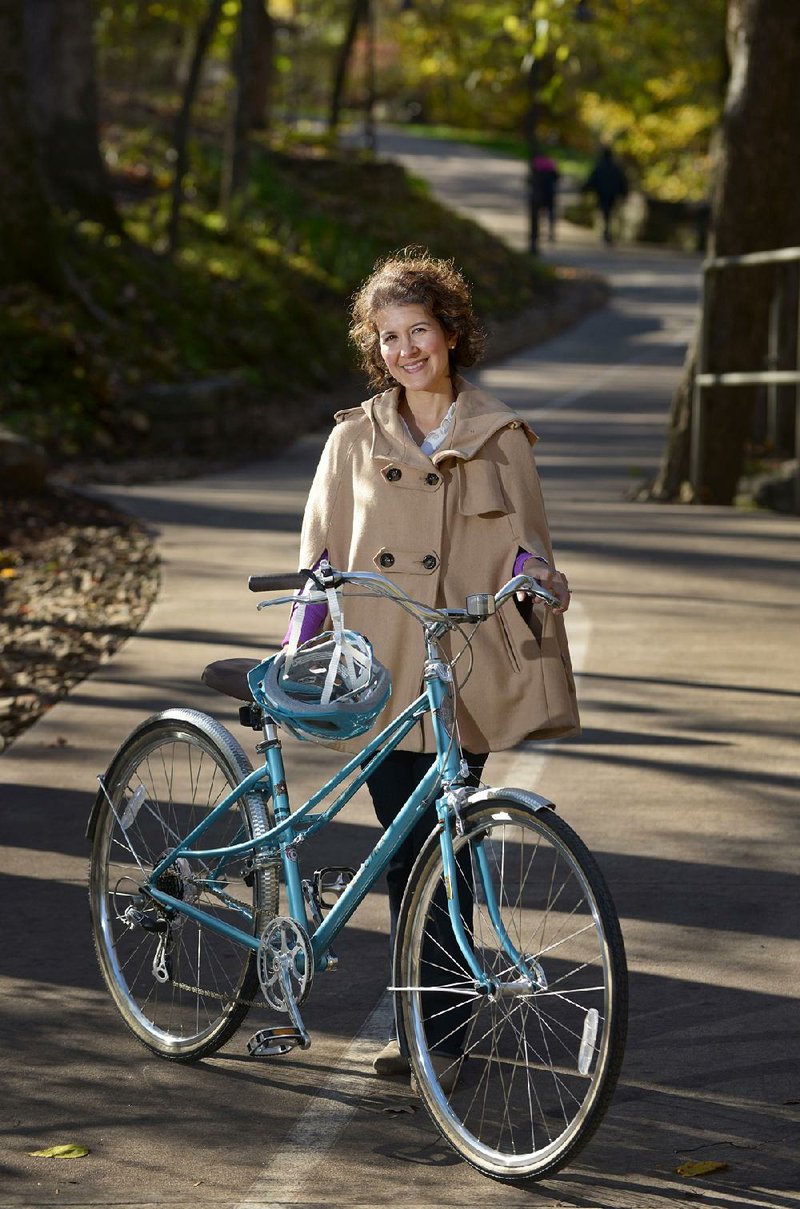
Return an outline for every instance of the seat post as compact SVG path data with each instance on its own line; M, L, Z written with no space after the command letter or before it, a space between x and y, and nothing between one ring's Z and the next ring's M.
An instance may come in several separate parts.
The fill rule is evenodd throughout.
M278 733L278 728L270 716L264 715L263 720L264 743L258 745L258 750L262 751L274 746L281 747L281 742Z

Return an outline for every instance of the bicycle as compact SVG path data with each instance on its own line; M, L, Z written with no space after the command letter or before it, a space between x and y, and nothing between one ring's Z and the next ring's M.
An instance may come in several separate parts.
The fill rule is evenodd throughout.
M495 595L470 596L464 609L434 609L414 601L388 578L372 573L341 573L323 565L319 571L250 577L250 589L261 593L305 589L303 599L337 600L345 588L386 598L409 610L424 628L424 691L297 810L291 810L278 727L263 692L265 661L220 661L214 687L243 701L239 719L264 735L257 747L265 762L254 770L238 741L212 717L187 708L169 709L142 722L122 744L101 781L86 833L91 841L90 898L93 932L102 975L127 1027L152 1051L168 1060L192 1061L213 1053L237 1031L259 992L288 1022L256 1032L248 1044L254 1055L278 1056L311 1044L300 1011L317 974L336 965L331 945L433 797L438 822L420 854L406 889L395 945L392 984L398 1027L406 1042L419 1096L437 1128L459 1155L488 1177L515 1183L549 1176L575 1156L599 1124L617 1081L626 1033L627 975L622 937L613 904L596 862L550 801L526 789L467 787L457 736L457 669L442 656L441 637L458 630L468 651L474 632L521 590L553 606L558 600L526 574L514 577ZM298 854L306 840L333 820L377 765L425 715L430 715L438 747L434 765L358 870L326 867L303 879ZM259 603L259 608L299 600L295 594ZM278 914L281 882L288 909Z

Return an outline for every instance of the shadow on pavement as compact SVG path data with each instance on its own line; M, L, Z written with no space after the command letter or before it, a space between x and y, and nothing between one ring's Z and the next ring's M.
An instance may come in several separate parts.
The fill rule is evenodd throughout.
M143 1166L127 1176L133 1196L153 1178L182 1180L180 1155L207 1149L236 1161L238 1138L255 1130L274 1140L281 1137L289 1121L320 1095L359 1106L352 1126L337 1143L337 1159L362 1165L380 1154L387 1188L410 1165L453 1168L454 1204L463 1180L496 1195L443 1147L423 1112L387 1116L382 1106L408 1094L398 1081L374 1080L366 1096L353 1097L346 1086L325 1087L326 1080L337 1068L335 1053L323 1048L260 1063L243 1057L250 1021L221 1054L189 1067L154 1058L125 1032L109 1003L94 993L79 992L65 1002L58 991L30 981L5 1001L0 1015L7 1037L24 1031L30 1058L27 1068L14 1070L9 1086L13 1113L6 1129L6 1176L21 1185L32 1165L23 1155L29 1144L67 1136L92 1147L91 1165L101 1178L103 1165L120 1163L116 1140L121 1131L134 1129ZM625 1205L654 1207L691 1199L692 1186L675 1176L675 1168L687 1159L708 1158L727 1163L729 1169L694 1187L703 1204L732 1209L744 1192L758 1190L757 1205L787 1205L779 1193L795 1190L794 1131L785 1102L793 1095L794 1077L782 1057L786 1038L794 1034L794 1011L789 999L659 977L633 977L631 1034L620 1085L604 1124L572 1166L544 1184L529 1187L530 1203L559 1196L563 1205L604 1206L606 1192L625 1189ZM382 937L360 935L352 955L374 968L371 976L358 978L351 991L374 1003L382 983L374 972L383 960ZM336 1032L344 1015L328 988L306 1021ZM55 1085L47 1077L53 1047L58 1049L62 1070ZM668 1081L661 1076L663 1067L674 1068Z

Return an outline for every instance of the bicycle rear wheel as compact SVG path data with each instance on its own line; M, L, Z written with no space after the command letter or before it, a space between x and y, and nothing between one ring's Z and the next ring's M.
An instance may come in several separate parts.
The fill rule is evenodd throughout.
M161 1056L178 1061L193 1061L215 1051L237 1030L259 988L256 960L252 950L188 917L160 908L141 889L157 863L253 770L241 746L218 722L194 710L174 709L152 717L136 728L119 750L103 779L108 798L101 791L91 826L90 905L94 939L101 972L124 1021L140 1041ZM243 856L222 865L218 858L180 859L159 878L159 889L245 931L257 933L278 910L277 868L247 873ZM263 794L253 791L225 812L202 838L202 849L220 848L264 835L270 825Z
M620 1068L626 1030L627 978L623 943L615 910L598 867L579 837L556 815L504 799L473 806L463 812L464 835L454 835L461 920L482 970L508 987L492 997L479 993L452 931L438 837L431 837L415 865L404 897L395 955L398 1012L420 1095L435 1124L457 1152L485 1175L510 1183L539 1179L565 1165L587 1141L601 1120ZM498 910L493 921L489 905L493 895Z

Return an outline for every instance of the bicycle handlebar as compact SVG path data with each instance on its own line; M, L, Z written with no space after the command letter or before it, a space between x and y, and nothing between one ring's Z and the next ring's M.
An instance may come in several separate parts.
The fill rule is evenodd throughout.
M487 594L495 606L479 616L466 610L449 609L439 610L416 601L385 576L371 572L341 572L332 570L329 574L336 586L349 584L372 588L375 594L395 601L410 612L423 624L448 623L454 621L482 621L499 609L518 591L524 591L552 607L560 604L558 597L542 586L532 576L523 574L512 577L494 596ZM306 572L251 575L248 581L249 591L258 592L281 590L303 589L309 577ZM312 591L306 599L307 603L326 600L323 592ZM264 602L260 605L285 603L286 598L272 602Z
M259 575L251 575L248 580L248 587L251 592L266 592L276 590L302 590L306 582L308 576L300 571L290 573L279 573Z
M501 608L516 591L523 591L536 597L552 607L557 607L561 604L558 597L540 584L532 575L521 575L516 576L500 589L495 596L495 604L497 609Z

